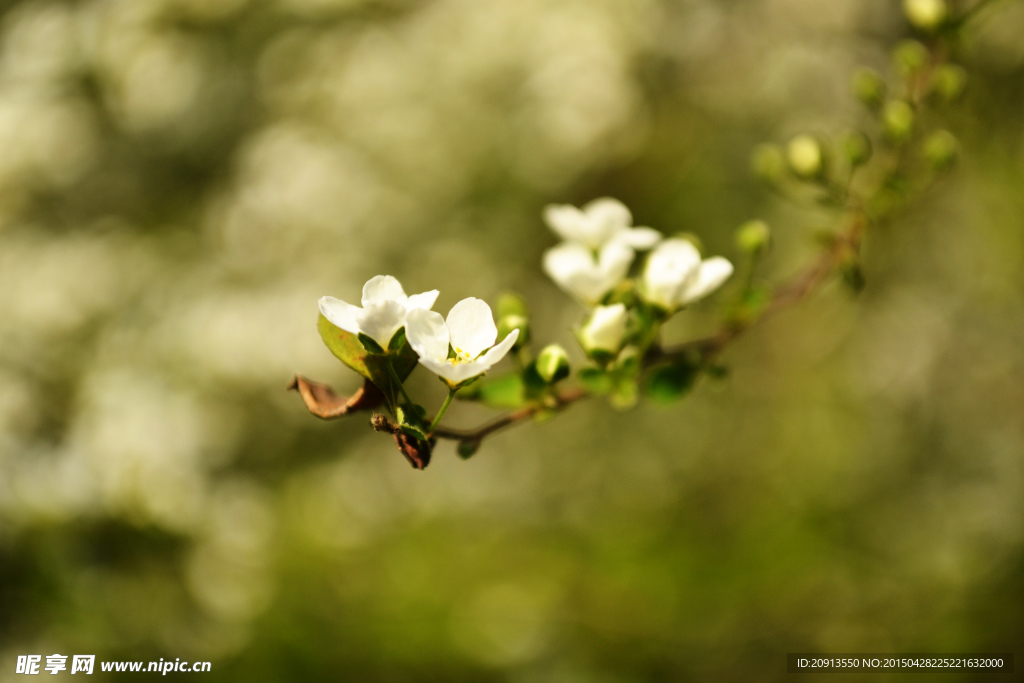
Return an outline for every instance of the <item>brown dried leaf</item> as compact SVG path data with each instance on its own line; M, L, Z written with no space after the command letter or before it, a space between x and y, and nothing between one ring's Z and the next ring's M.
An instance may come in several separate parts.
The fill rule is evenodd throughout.
M330 419L342 416L356 411L373 409L382 403L384 399L382 392L369 380L364 380L364 385L350 397L339 396L327 385L311 381L297 374L286 388L299 392L308 410L314 415L323 419Z
M421 441L402 431L395 431L393 435L399 450L414 468L422 470L429 464L431 456L432 448L431 443Z

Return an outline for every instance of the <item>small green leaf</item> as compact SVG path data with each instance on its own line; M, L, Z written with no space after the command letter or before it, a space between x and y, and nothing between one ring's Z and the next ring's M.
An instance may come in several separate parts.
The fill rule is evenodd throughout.
M519 408L525 403L527 393L523 378L518 374L512 373L492 378L484 378L471 385L460 390L456 397L463 400L478 401L492 408Z
M425 442L429 439L422 429L410 424L401 424L399 427L402 431L420 441Z
M367 335L359 332L358 338L363 347L371 354L381 355L385 353L385 351L377 342Z
M609 393L614 388L614 382L611 376L606 372L598 368L589 367L582 369L578 372L577 377L581 384L591 393L601 395Z
M389 343L388 350L389 353L398 351L406 344L406 333L404 327L396 332Z
M523 386L525 399L532 400L539 398L547 391L548 384L540 374L537 369L536 362L531 362L523 371L521 375Z
M457 446L457 453L459 457L465 460L473 456L478 450L481 444L480 440L461 440Z
M400 352L385 356L370 354L355 334L342 330L331 323L321 314L318 319L318 330L325 344L332 353L346 365L373 383L384 393L389 405L393 410L397 403L398 390L391 378L385 363L392 363L398 377L403 380L409 376L417 364L418 358L415 352L407 345L402 348Z
M653 401L663 404L673 403L687 393L693 386L699 374L699 366L687 360L656 368L649 376L646 387L646 393Z

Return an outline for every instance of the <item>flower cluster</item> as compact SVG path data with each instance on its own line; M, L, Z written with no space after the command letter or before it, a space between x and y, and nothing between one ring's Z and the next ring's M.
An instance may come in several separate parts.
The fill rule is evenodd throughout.
M721 256L704 260L692 242L683 238L664 239L661 233L649 227L632 227L633 218L628 208L613 198L601 198L588 203L582 209L570 206L549 206L544 213L545 222L564 241L544 254L544 270L562 289L593 310L577 336L588 355L606 358L610 354L617 354L628 340L628 330L642 327L643 320L660 320L711 293L723 284L733 272L733 265ZM629 272L639 250L651 250L639 280L628 280ZM637 311L637 324L629 325L631 308Z
M437 289L408 297L398 280L391 276L375 276L363 286L361 308L330 296L319 299L319 310L329 322L340 329L358 336L373 351L400 351L405 339L419 357L419 362L443 379L452 389L484 373L503 358L516 342L520 330L512 330L500 343L496 344L498 333L490 307L480 299L468 298L457 303L445 318L431 309L439 293ZM401 330L406 331L403 340L395 345L396 335Z
M337 397L327 386L296 377L293 383L312 413L327 419L386 403L397 422L378 414L370 421L376 430L392 433L400 450L415 467L424 468L437 438L456 440L460 457L470 457L487 435L519 421L545 418L581 398L606 395L615 407L630 407L642 396L657 402L671 402L686 394L701 375L722 376L718 355L726 345L770 311L803 298L832 275L838 275L856 291L864 286L859 250L866 229L905 202L914 158L924 160L931 174L946 169L958 155L958 140L945 130L927 130L926 108L955 100L965 88L964 68L946 61L952 41L967 19L988 4L983 0L958 13L948 0L902 0L907 19L919 31L929 35L929 44L913 39L902 40L893 52L894 77L891 84L879 73L862 68L852 78L853 93L870 112L877 135L851 129L832 141L818 134L799 134L784 145L759 145L752 159L754 173L785 197L810 200L837 213L837 229L820 235L821 254L787 283L775 286L758 281L756 268L771 245L771 231L765 222L753 219L740 226L735 235L744 274L714 334L675 345L662 344L662 326L676 313L718 290L733 275L734 265L722 256L703 257L694 237L666 236L651 227L634 225L631 211L617 199L599 198L581 207L554 204L544 209L543 220L561 241L543 254L543 271L587 310L574 332L587 360L573 373L569 353L556 343L532 353L529 310L519 296L505 295L497 303L497 317L485 301L469 297L456 304L445 318L431 310L438 296L436 289L408 297L395 277L377 276L365 284L360 307L327 296L320 299L320 333L333 354L365 377L364 387L349 398ZM403 382L418 364L435 373L448 388L448 396L432 418L407 395ZM454 397L512 411L474 430L451 430L439 425ZM495 377L482 377L513 350L515 369Z
M543 220L564 241L544 254L544 268L554 281L590 310L577 332L577 339L593 364L576 373L582 386L568 393L554 388L572 374L568 352L557 344L548 345L535 356L531 355L529 312L521 298L510 294L499 299L497 322L489 304L477 298L466 298L454 305L446 317L432 310L439 294L437 289L408 296L399 281L390 275L375 276L362 287L361 307L327 295L319 300L321 335L333 354L365 377L364 389L346 400L336 396L325 386L297 377L294 383L312 412L321 417L334 417L385 403L398 422L376 415L373 428L393 434L399 449L416 468L426 467L437 436L459 439L459 455L471 456L482 437L438 428L442 418L456 396L494 406L526 409L525 415L558 409L572 396L610 394L614 404L627 407L638 397L643 364L638 362L658 341L660 327L673 313L717 289L732 274L732 263L721 257L703 259L694 243L682 238L666 238L653 228L633 226L632 213L619 201L602 197L581 208L549 205ZM440 377L449 393L433 418L407 394L403 382L418 364ZM515 348L515 371L492 379L479 380ZM630 274L639 251L649 251L643 269L633 278ZM678 362L669 367L678 374Z

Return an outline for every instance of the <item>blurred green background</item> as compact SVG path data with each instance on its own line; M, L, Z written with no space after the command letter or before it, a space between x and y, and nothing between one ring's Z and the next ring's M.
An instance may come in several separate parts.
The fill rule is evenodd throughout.
M416 472L363 418L319 422L284 385L295 371L351 392L359 383L322 345L315 328L319 295L355 300L365 279L390 272L412 293L438 287L441 312L464 297L520 290L534 306L536 338L570 345L581 310L540 274L541 253L556 242L539 218L543 205L617 196L633 209L638 224L698 234L712 253L737 259L732 230L752 216L769 220L777 238L764 275L776 280L796 271L814 251L812 233L832 219L776 200L749 176L752 146L806 131L828 135L865 120L847 88L856 64L886 68L890 46L911 33L897 3L866 0L30 0L4 3L0 23L0 681L13 681L17 654L96 654L99 660L212 660L211 681L470 681L627 683L636 681L785 680L785 652L1007 651L1024 642L1024 5L1004 1L970 28L961 56L972 77L965 100L941 116L962 142L963 162L906 214L867 237L865 292L856 297L834 284L747 334L725 354L729 379L703 383L681 404L620 413L598 400L574 406L557 420L502 432L465 463L444 443L425 472ZM679 340L713 329L715 298L680 317L671 334ZM419 369L409 388L433 407L444 394L436 379ZM450 422L468 427L488 417L482 409L456 404ZM929 680L983 680L984 675L932 674Z

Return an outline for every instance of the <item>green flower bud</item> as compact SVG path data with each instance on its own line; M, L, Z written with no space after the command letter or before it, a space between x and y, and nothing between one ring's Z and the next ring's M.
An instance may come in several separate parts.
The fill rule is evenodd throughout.
M519 316L529 319L529 309L524 299L515 293L507 292L499 296L496 305L496 313L498 318L502 318L508 316Z
M914 40L904 40L897 45L893 52L893 59L897 67L902 74L907 75L913 74L925 66L929 59L929 54L927 49L921 42Z
M904 12L908 20L916 27L926 31L932 31L939 27L947 17L947 8L944 0L904 0L903 5Z
M874 70L867 68L861 68L856 71L852 78L851 85L854 96L863 103L872 108L878 108L884 100L887 88L884 79Z
M949 167L955 160L958 154L959 145L957 139L947 131L939 130L930 135L924 143L923 152L926 159L937 170L943 170Z
M948 102L955 100L961 95L966 85L967 73L962 67L952 64L944 64L936 69L933 75L931 84L932 90L944 100Z
M514 347L518 348L523 346L529 342L530 334L530 328L528 319L522 316L513 314L500 317L497 324L498 332L498 339L503 340L516 329L520 331L519 336L515 343Z
M786 164L783 152L779 146L771 144L762 144L755 148L751 158L751 167L755 175L761 180L769 184L776 184L784 177L786 170Z
M872 146L869 138L862 131L851 130L843 134L839 141L839 147L851 167L856 167L865 163L870 159L872 152Z
M886 132L893 141L900 142L905 141L912 131L914 122L914 112L912 108L905 100L892 100L886 104L883 113L883 124Z
M549 384L555 383L568 376L570 372L569 358L565 349L556 343L547 346L541 351L536 360L535 367L538 374Z
M759 220L751 220L740 226L736 233L736 243L740 250L751 255L759 253L768 247L771 235L769 226L763 221Z
M804 134L793 138L786 147L786 156L789 166L796 175L805 178L812 178L820 176L824 169L824 154L821 144L813 136Z

